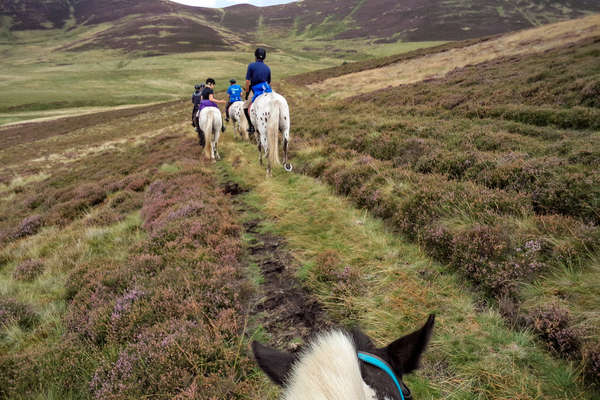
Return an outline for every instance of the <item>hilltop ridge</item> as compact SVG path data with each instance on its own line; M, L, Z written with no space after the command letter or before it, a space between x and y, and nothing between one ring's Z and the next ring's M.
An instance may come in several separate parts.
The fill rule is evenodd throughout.
M393 0L307 0L275 6L261 7L238 5L220 9L213 9L186 6L166 0L149 0L141 2L134 0L45 0L42 5L33 0L7 0L0 5L0 32L57 29L71 30L77 27L87 27L108 24L96 37L86 41L84 46L73 46L73 50L93 48L144 49L153 48L162 52L182 52L207 49L218 50L247 42L282 37L345 39L371 39L379 42L461 40L508 32L579 17L600 11L600 3L590 0L572 0L557 2L542 0L518 0L501 3L490 0L479 1L476 6L469 1L413 0L400 2Z

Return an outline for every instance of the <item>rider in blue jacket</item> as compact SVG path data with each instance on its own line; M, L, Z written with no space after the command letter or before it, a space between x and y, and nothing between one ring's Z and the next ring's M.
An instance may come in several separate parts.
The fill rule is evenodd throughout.
M246 101L248 98L250 89L252 90L253 96L252 100L244 110L249 126L248 131L251 135L255 130L251 122L248 111L256 98L264 93L273 92L270 86L271 80L271 72L269 67L263 62L266 57L266 50L262 48L257 48L255 51L255 55L256 61L248 65L246 77L246 83L245 87L246 97Z
M230 86L227 91L227 93L229 96L229 100L227 104L226 105L226 117L225 121L229 122L229 108L231 104L237 101L241 101L242 99L241 95L242 93L242 88L240 85L236 84L236 80L231 78L230 82Z

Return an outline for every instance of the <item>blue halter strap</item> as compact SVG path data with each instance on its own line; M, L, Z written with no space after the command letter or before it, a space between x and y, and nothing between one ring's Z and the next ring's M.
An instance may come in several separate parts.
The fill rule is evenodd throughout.
M378 357L372 354L363 352L357 352L358 359L366 363L374 366L382 370L388 374L393 380L400 394L402 400L405 400L403 392L398 380L396 376L389 365L385 361Z

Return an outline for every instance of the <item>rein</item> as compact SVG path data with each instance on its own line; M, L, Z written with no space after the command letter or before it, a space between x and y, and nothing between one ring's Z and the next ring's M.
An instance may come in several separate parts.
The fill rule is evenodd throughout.
M402 400L405 400L404 394L397 378L393 371L387 362L376 356L372 354L364 352L357 352L358 359L366 363L376 367L384 371L391 377L395 384L400 394Z

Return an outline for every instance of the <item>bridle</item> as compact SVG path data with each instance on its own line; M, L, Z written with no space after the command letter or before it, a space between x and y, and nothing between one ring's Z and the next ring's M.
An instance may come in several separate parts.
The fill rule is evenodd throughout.
M389 364L385 361L379 357L370 353L364 352L357 352L358 359L366 363L376 367L384 371L391 377L395 384L400 394L402 400L413 400L410 392L407 387L408 392L405 397L404 392L395 374Z

